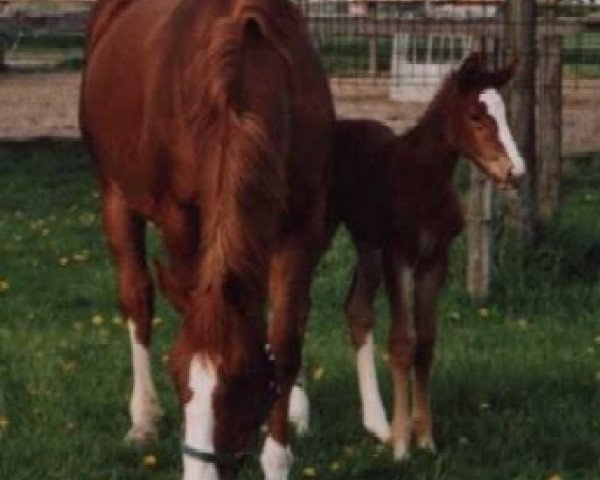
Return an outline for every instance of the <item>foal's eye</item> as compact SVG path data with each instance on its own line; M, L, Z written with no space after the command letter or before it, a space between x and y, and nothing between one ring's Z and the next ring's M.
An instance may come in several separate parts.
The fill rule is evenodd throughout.
M477 111L472 111L474 112L470 112L469 115L470 120L476 123L481 123L484 119L485 116L483 112Z

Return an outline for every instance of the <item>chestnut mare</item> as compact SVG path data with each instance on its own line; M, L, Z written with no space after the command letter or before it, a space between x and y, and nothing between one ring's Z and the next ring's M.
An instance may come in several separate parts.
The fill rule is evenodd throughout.
M457 70L449 76L417 125L402 135L396 136L383 124L366 120L338 121L336 134L334 187L332 192L333 228L341 221L351 233L358 255L352 284L345 307L352 342L357 352L357 366L364 426L382 441L392 441L395 459L406 457L413 435L418 447L434 449L430 404L429 381L436 331L436 305L447 271L449 246L464 226L459 197L453 186L453 174L460 155L468 158L498 184L503 185L524 174L525 168L507 125L503 101L496 89L504 85L513 74L514 66L493 72L486 71L482 56L477 53L470 55ZM375 323L373 301L380 282L382 271L392 318L388 347L394 390L394 412L390 429L380 395L375 371L372 330ZM412 416L410 410L409 391L412 391Z
M309 289L316 261L326 245L325 215L333 133L333 110L328 84L296 8L285 0L99 0L94 8L88 34L88 61L82 86L81 125L100 179L105 232L117 270L120 307L129 324L134 373L129 440L139 443L155 437L161 412L151 373L149 350L153 312L153 281L146 262L145 230L148 220L158 226L170 263L157 265L160 288L183 317L183 324L170 354L170 366L183 411L183 479L188 480L235 479L253 436L269 412L269 434L260 458L267 478L285 478L290 466L287 417L290 390L300 366L301 342L309 306ZM273 320L267 328L264 312L268 298Z

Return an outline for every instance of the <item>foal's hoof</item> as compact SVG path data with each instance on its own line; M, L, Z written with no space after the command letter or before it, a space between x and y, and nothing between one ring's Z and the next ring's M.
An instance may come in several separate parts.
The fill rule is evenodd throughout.
M138 448L141 448L153 443L155 443L158 439L158 429L153 426L144 426L134 425L128 432L125 438L125 442L130 446Z
M434 440L431 436L424 436L424 437L416 439L416 444L417 448L427 451L433 454L437 453L437 452Z
M402 462L406 461L410 458L409 445L407 442L402 441L398 441L393 444L393 457L395 461Z

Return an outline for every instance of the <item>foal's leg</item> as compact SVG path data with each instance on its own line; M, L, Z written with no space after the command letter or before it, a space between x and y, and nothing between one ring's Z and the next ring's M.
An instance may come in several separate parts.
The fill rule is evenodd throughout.
M412 391L412 421L414 437L418 447L435 451L435 446L433 438L433 422L430 403L429 378L433 360L436 332L436 309L439 295L445 278L447 267L447 254L445 252L434 259L418 267L415 273L415 315L416 339L414 373L414 381Z
M121 313L128 323L131 344L133 371L133 389L130 404L132 426L127 435L127 439L135 443L140 443L155 439L158 433L156 423L162 414L152 378L149 348L151 338L153 307L153 290L151 277L145 261L145 222L142 218L130 211L125 201L119 193L109 188L104 191L103 204L104 226L108 243L116 266L118 279L118 294Z
M290 422L295 428L297 435L302 436L307 434L309 430L310 414L310 402L305 389L305 380L304 373L301 371L298 376L295 383L292 388L290 395L288 418Z
M415 341L412 323L413 284L413 272L397 252L386 252L384 260L384 266L386 287L389 298L391 315L391 325L389 337L389 352L394 391L394 410L391 430L391 438L395 459L400 460L407 458L411 439L411 422L409 414L409 396L411 368L413 363Z
M269 281L269 293L272 311L272 318L269 328L269 337L275 358L281 390L281 394L274 403L269 419L269 433L260 458L266 480L283 480L287 479L293 457L288 445L288 419L290 392L298 376L301 362L301 347L309 310L309 302L310 285L317 257L313 249L309 248L301 238L289 241L274 255L271 265Z
M351 339L354 347L357 352L357 369L360 394L362 403L363 423L366 429L382 441L388 441L390 434L390 428L380 394L377 379L374 357L374 347L372 331L376 321L373 306L374 299L380 282L380 275L381 265L380 252L372 249L358 248L358 260L355 269L351 288L348 295L345 308Z

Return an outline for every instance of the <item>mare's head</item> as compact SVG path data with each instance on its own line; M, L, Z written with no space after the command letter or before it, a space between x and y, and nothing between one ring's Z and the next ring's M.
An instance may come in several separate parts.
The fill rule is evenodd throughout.
M234 279L227 279L221 284L201 284L192 303L186 308L184 325L170 355L170 367L183 409L183 442L184 480L229 480L236 478L246 456L252 449L256 434L267 417L279 391L275 368L275 357L266 341L266 330L259 301L249 302L244 299L247 295Z
M459 153L472 161L487 175L503 188L526 172L524 161L514 140L508 125L505 104L498 90L506 84L512 77L516 68L516 63L496 71L487 70L482 54L476 52L468 56L457 70L451 74L441 94L449 97L446 107L449 118L447 133L451 144Z

